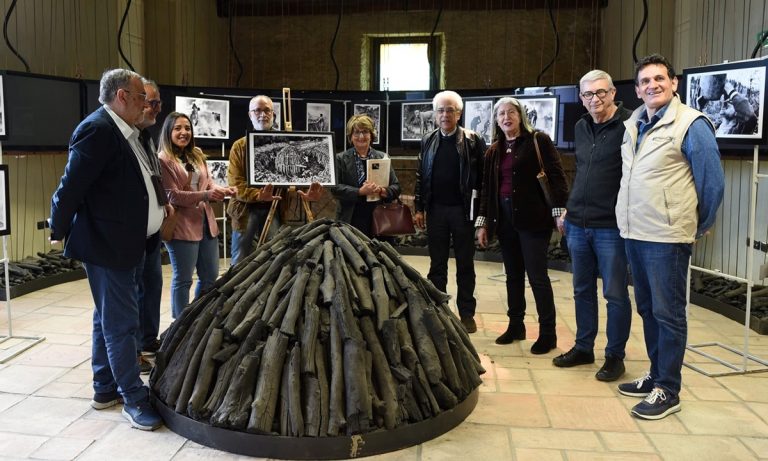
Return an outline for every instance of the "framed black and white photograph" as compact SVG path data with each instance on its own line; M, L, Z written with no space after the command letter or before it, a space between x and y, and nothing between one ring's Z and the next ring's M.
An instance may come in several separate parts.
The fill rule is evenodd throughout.
M4 87L2 75L0 75L0 137L6 136L5 98L4 97Z
M433 107L431 101L402 103L401 116L401 141L420 141L424 135L436 128L436 122Z
M210 177L214 184L224 187L228 187L227 174L228 169L229 161L225 159L214 159L208 158L206 162Z
M558 96L554 95L550 96L537 96L531 97L515 96L524 106L531 124L536 130L541 131L547 134L555 144L557 143L558 115Z
M380 140L380 136L381 104L371 104L365 103L363 104L354 104L353 111L355 115L364 114L369 116L373 120L375 129L377 136L372 140L372 144L379 144Z
M174 110L185 114L189 117L193 127L195 138L206 139L229 139L229 101L225 100L218 100L193 97L176 96L175 101L176 105Z
M306 112L306 123L307 131L314 132L326 132L330 131L331 109L331 105L326 103L307 103Z
M281 102L273 102L273 124L272 131L280 131L282 128L282 117Z
M313 181L325 185L335 185L333 133L283 132L250 131L248 135L248 186L262 186L268 184L279 186L309 186Z
M482 136L486 144L490 146L492 136L494 123L493 114L493 100L465 100L464 105L464 128L469 129L476 132Z
M758 144L766 141L763 111L766 88L766 59L741 61L684 70L686 104L706 114L715 127L717 140L754 143Z
M11 231L10 214L9 186L8 165L0 165L0 194L2 194L0 197L0 235L9 235Z

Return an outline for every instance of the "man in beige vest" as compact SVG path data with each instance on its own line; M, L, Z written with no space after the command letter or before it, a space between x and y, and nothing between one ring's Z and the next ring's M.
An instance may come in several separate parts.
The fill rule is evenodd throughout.
M622 147L622 176L616 207L617 225L623 238L632 275L637 309L642 319L647 352L651 363L649 372L635 381L618 385L619 392L625 395L645 398L630 411L637 418L657 420L680 410L681 369L687 341L686 290L687 273L693 244L714 224L716 213L722 201L724 186L724 175L712 124L702 113L682 104L676 92L678 82L672 65L661 55L650 55L640 60L635 67L636 94L644 103L625 123L626 130Z

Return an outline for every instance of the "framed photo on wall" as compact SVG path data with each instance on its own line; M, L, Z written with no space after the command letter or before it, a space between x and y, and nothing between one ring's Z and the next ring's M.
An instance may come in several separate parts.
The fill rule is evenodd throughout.
M0 235L9 235L11 231L10 215L9 184L8 165L0 165Z
M401 112L401 141L420 141L424 135L436 128L436 123L432 103L431 101L422 101L420 102L406 102L402 103Z
M326 103L307 103L306 110L306 131L313 132L326 132L330 131L331 121L331 105Z
M195 138L206 139L229 139L229 101L223 100L206 99L197 97L192 97L176 96L175 101L175 110L187 115L192 123Z
M684 95L686 104L704 113L715 126L716 138L720 141L757 144L766 142L764 109L766 86L766 59L755 59L695 68L684 69L685 88Z
M0 75L0 137L6 136L6 124L5 107L4 88L3 81L3 77L4 76Z
M514 97L523 104L526 110L529 120L535 129L546 133L551 139L554 144L557 144L558 126L558 117L559 97L555 95L529 96L518 95Z
M486 144L490 145L494 126L493 107L493 100L464 100L464 128L469 129L476 132L482 136Z
M228 187L227 175L229 160L224 159L208 158L206 162L209 174L214 184L224 187Z
M364 114L369 116L373 120L375 129L377 136L372 140L372 144L377 145L380 143L380 136L381 132L380 128L381 112L381 104L376 104L361 103L359 104L354 104L353 108L353 112L355 115Z
M281 102L273 102L273 124L272 131L280 131L282 128L282 117Z
M248 169L247 174L249 186L263 186L269 184L277 186L308 186L313 182L318 182L322 185L335 185L334 146L332 133L248 131Z

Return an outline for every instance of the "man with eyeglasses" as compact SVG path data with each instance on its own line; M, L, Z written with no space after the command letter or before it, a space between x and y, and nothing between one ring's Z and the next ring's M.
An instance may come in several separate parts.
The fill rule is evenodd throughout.
M98 411L124 402L122 413L134 427L144 430L154 430L162 425L162 419L150 403L148 389L141 380L137 358L137 332L139 325L136 276L142 265L147 248L157 244L164 211L157 198L163 191L156 188L145 150L140 141L137 125L142 121L146 97L140 75L130 70L114 69L105 72L101 78L99 100L103 105L84 119L76 128L70 140L68 161L59 185L52 198L51 209L51 242L66 240L64 255L83 262L95 304L92 337L92 363L94 395L91 406Z
M602 277L603 295L607 303L607 311L605 361L595 376L600 381L615 381L624 374L625 347L629 337L632 313L628 290L628 271L623 239L620 235L616 221L615 205L622 173L621 146L625 131L623 122L629 118L631 111L623 107L623 103L614 101L616 91L609 74L601 70L592 70L582 77L579 84L581 101L588 112L577 123L575 129L575 175L565 212L557 219L557 227L566 238L572 263L576 324L576 338L574 348L552 360L556 367L569 367L594 363L595 358L593 350L598 330L598 312L597 281L598 275Z
M473 215L476 210L474 203L481 189L483 158L486 146L482 137L473 131L458 126L463 107L463 101L457 93L452 91L443 91L433 97L433 108L438 128L425 135L422 140L416 177L415 202L415 223L420 228L427 228L427 238L430 263L428 278L439 290L445 292L447 287L449 250L452 241L457 270L456 276L457 290L456 303L463 327L469 334L478 331L474 317L476 305L474 294L475 284L475 275L473 258L475 249Z

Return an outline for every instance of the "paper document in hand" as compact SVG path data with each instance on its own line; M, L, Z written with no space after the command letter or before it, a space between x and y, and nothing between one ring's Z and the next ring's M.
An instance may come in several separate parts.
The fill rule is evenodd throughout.
M389 186L390 166L391 162L390 158L385 158L381 159L367 159L367 180L374 183L379 186L385 187ZM380 196L377 194L373 195L368 195L367 201L370 202L380 200Z

